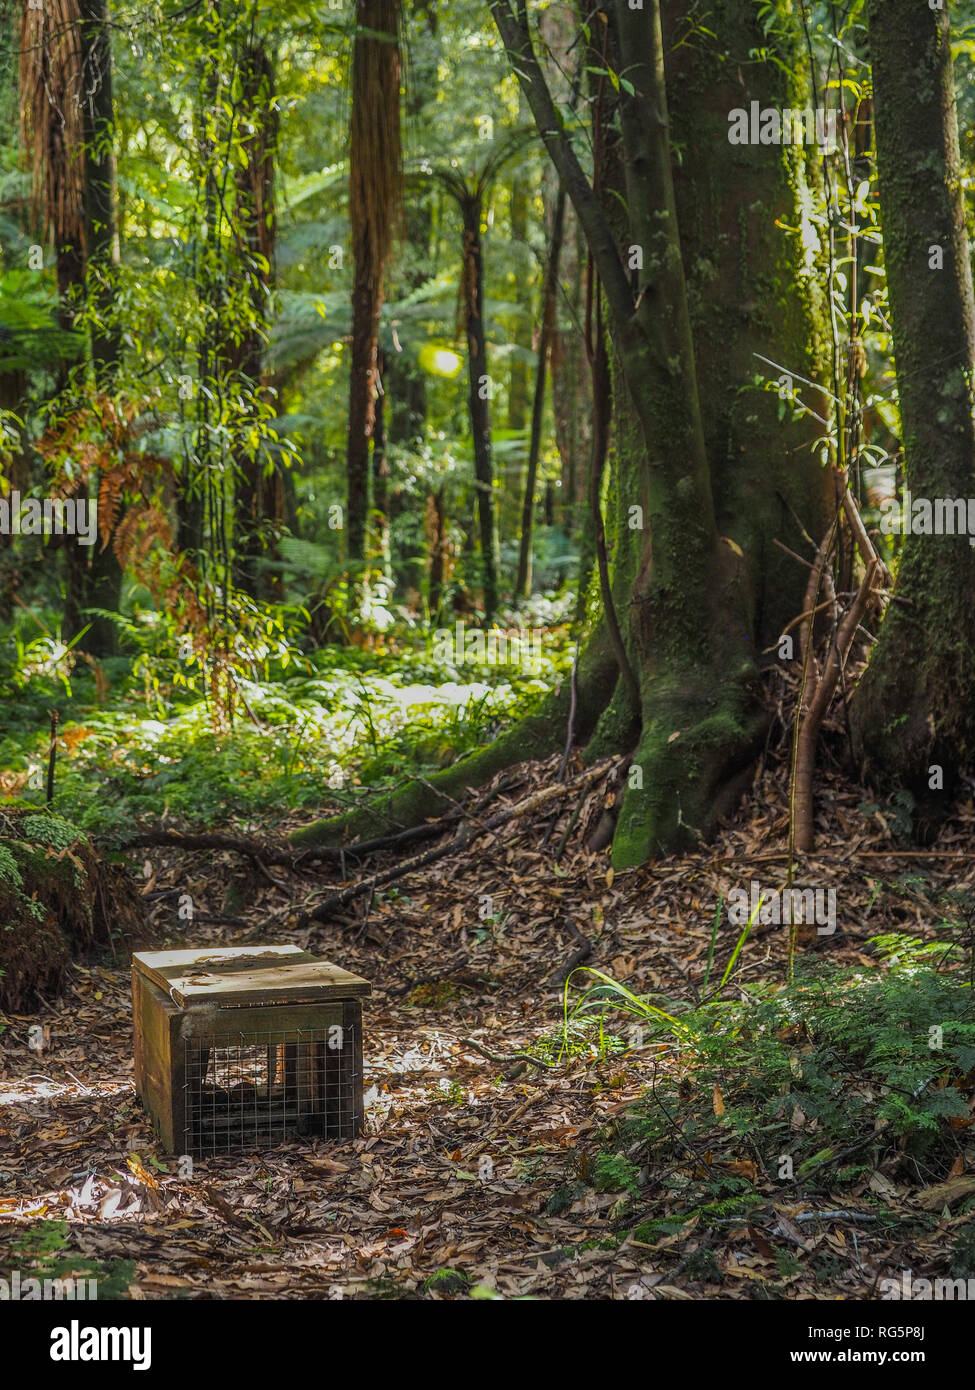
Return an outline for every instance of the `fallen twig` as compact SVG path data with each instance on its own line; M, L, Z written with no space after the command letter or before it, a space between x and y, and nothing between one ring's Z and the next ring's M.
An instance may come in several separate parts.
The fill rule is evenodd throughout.
M563 986L570 973L590 957L593 949L591 941L583 934L569 918L565 918L563 923L571 935L579 944L578 949L574 951L567 961L553 970L546 981Z
M488 1050L471 1038L464 1038L460 1040L462 1046L468 1046L491 1061L501 1064L510 1064L520 1060L544 1069L558 1069L559 1064L546 1062L525 1052L521 1051L506 1055L498 1054Z

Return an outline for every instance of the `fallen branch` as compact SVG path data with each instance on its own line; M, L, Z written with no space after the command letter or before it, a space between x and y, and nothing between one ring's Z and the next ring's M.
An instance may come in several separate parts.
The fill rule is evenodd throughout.
M447 981L473 988L481 989L489 983L489 975L463 967L467 956L463 953L438 972L413 977L404 984L388 991L390 998L401 998L426 985L435 985Z
M573 782L556 784L533 794L524 800L486 820L463 826L449 843L427 851L395 867L370 876L327 898L310 914L303 914L297 925L300 930L313 921L328 921L336 913L358 898L467 847L483 836L520 817L605 775L605 765L591 769Z
M511 779L503 778L474 803L472 812L455 801L451 810L434 820L343 846L312 846L298 850L284 848L266 841L216 832L191 833L161 828L142 830L125 840L121 848L170 846L187 850L223 850L253 858L263 872L267 864L296 869L319 860L343 865L347 859L359 859L389 850L396 850L408 844L438 837L465 815L477 814Z

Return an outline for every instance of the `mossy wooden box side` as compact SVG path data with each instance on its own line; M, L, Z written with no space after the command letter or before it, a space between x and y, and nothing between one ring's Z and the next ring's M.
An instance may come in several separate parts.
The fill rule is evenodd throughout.
M261 947L245 953L232 951L151 953L132 957L136 1087L167 1153L198 1155L258 1146L303 1134L349 1139L362 1131L362 995L371 989L367 982L293 948L266 948L285 958L269 967ZM240 1104L241 1134L235 1143L230 1095L209 1088L215 1118L218 1094L225 1109L219 1119L223 1142L215 1147L214 1132L206 1130L202 1076L208 1077L212 1058L232 1056L267 1054L265 1098L252 1086L254 1118ZM268 1119L258 1121L258 1104L265 1107ZM260 962L241 958L260 952ZM171 980L168 995L159 985ZM274 1096L291 1098L275 1105ZM337 1040L338 1053L329 1051Z

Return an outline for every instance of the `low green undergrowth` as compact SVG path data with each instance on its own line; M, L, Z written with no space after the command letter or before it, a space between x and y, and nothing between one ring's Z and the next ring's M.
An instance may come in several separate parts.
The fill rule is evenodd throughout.
M839 1189L887 1221L892 1193L928 1187L948 1177L968 1130L975 1071L975 1016L965 930L951 939L925 943L905 936L875 938L876 966L853 969L812 959L797 961L793 982L741 986L734 1001L718 996L692 1003L636 996L605 975L566 1008L566 1027L556 1036L569 1054L592 1050L594 1020L603 1059L615 1054L638 1020L639 1047L629 1057L647 1059L648 1085L642 1100L603 1140L612 1147L597 1158L593 1178L602 1190L620 1190L668 1208L668 1220L681 1224L695 1215L703 1225L739 1217L763 1202ZM651 1214L643 1236L667 1233ZM588 1039L580 1036L580 1020L588 1023Z
M659 1069L654 1086L630 1132L644 1141L651 1155L674 1145L676 1119L682 1142L695 1153L728 1146L749 1157L774 1182L828 1174L831 1181L850 1182L891 1155L909 1175L943 1174L957 1153L952 1122L968 1124L971 1074L975 1069L975 1014L968 982L951 972L940 972L910 954L896 965L853 973L822 965L800 969L792 987L755 990L740 1002L720 1009L695 1009L680 1015L680 1065Z
M8 1259L0 1261L0 1275L9 1279L15 1270L19 1273L21 1289L20 1296L41 1297L40 1291L29 1291L28 1281L53 1281L59 1284L82 1281L87 1285L85 1293L90 1293L90 1281L97 1283L97 1297L101 1300L126 1300L135 1277L136 1263L130 1260L99 1261L72 1251L68 1222L44 1219L10 1242ZM58 1297L74 1297L62 1289Z
M307 807L345 809L363 792L397 784L410 775L428 774L496 738L501 727L529 711L565 672L569 658L565 628L546 633L541 671L467 663L454 667L437 658L428 635L403 631L374 650L332 646L305 654L285 669L238 677L237 718L232 728L215 726L211 704L202 692L175 685L163 662L153 668L158 677L147 691L131 663L116 658L99 669L100 684L87 666L76 667L65 685L39 674L4 705L0 720L0 792L39 806L44 803L51 708L60 712L54 808L83 828L100 835L164 813L176 821L204 827L236 820L261 821Z

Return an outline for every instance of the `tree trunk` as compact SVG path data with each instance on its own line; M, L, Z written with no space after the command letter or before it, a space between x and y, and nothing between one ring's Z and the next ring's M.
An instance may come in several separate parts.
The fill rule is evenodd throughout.
M510 193L510 274L513 281L512 294L519 309L511 344L521 350L512 356L509 371L507 429L522 436L528 427L531 395L529 363L525 355L532 350L533 295L532 290L532 259L528 244L529 209L531 201L531 182L525 171L515 172ZM501 492L501 526L506 540L517 536L522 507L526 465L513 463L504 470L505 476ZM527 116L522 95L519 102L519 124L524 124Z
M85 234L89 309L94 311L91 339L91 355L96 383L105 389L115 375L121 356L121 341L115 313L112 273L119 265L116 162L114 136L112 62L106 0L79 0L83 62L83 111L85 150Z
M400 103L399 0L357 0L357 31L353 47L349 202L354 270L347 457L347 541L350 560L365 560L370 486L370 449L375 407L379 314L382 305L384 268L391 244L393 221L398 209L400 185Z
M584 318L584 298L588 252L571 205L564 212L561 283L556 286L555 318L549 352L549 367L555 440L561 462L559 521L568 538L580 532L580 611L584 611L585 593L594 555L587 487L587 465L591 455L592 378L587 364L582 326ZM550 5L539 13L539 31L550 59L547 69L556 99L574 107L583 85L581 69L589 62L594 70L604 66L598 57L588 61L586 48L579 46L574 14L568 6ZM542 194L549 223L554 221L555 206L562 190L558 178L546 181Z
M586 274L586 249L574 213L569 207L566 212L566 233L564 241L562 286L568 296L567 321L560 322L558 298L556 324L550 351L550 371L555 437L561 463L561 523L567 535L573 538L587 529L586 468L591 449L591 385L580 327L584 310L582 291ZM579 571L588 574L589 568L581 561Z
M237 261L247 283L246 322L237 324L227 347L228 370L244 390L259 400L262 393L262 358L267 329L269 299L272 293L276 226L275 191L275 164L278 123L274 105L274 71L271 56L261 43L246 47L239 61L240 121L247 134L242 142L247 165L236 170L235 228ZM235 532L234 567L236 584L255 598L271 594L275 585L261 582L259 563L283 523L284 491L279 468L269 461L263 446L239 448L235 462Z
M480 228L483 203L479 194L471 193L461 201L463 224L463 278L464 314L468 353L469 411L472 435L479 535L480 539L485 621L490 624L498 608L499 546L495 505L490 412L490 380L488 375L483 310L483 266Z
M783 374L762 358L793 374L804 404L824 417L829 412L822 386L805 387L798 378L828 383L827 313L823 259L809 214L817 196L810 184L820 152L795 146L731 145L727 140L728 112L757 100L762 108L805 108L813 101L807 82L784 74L771 57L765 64L748 62L749 49L760 42L753 0L720 0L710 11L720 46L683 44L686 0L665 0L674 136L683 149L675 180L703 418L719 532L743 550L749 636L756 662L769 663L761 654L801 610L808 572L774 543L777 539L812 560L795 517L819 543L835 509L832 479L813 446L824 430L812 415L790 420L775 391L754 389L756 375L774 382ZM778 57L795 72L804 68L798 33Z
M534 506L544 410L547 367L550 347L554 331L559 268L563 236L566 199L564 190L560 187L555 206L547 256L542 295L542 308L528 458L523 503L516 594L520 597L529 598L532 586L532 553Z
M383 377L389 442L411 446L422 437L426 418L426 376L418 364L408 353L396 351L385 356ZM407 18L410 25L410 81L407 88L405 111L408 126L421 124L426 106L436 102L438 90L438 67L441 53L435 0L420 0L408 10ZM408 291L419 289L429 278L432 227L431 194L409 200L404 212L405 234L398 272Z
M206 493L207 473L206 459L210 447L207 428L215 378L220 369L215 343L219 336L220 302L214 254L201 258L204 274L198 277L196 288L201 307L206 306L201 333L196 348L196 384L194 414L195 436L191 447L188 437L184 443L182 465L176 495L177 549L197 562L204 563L208 513ZM216 106L221 79L220 67L211 52L197 61L200 89L193 113L195 151L203 184L204 223L206 239L215 238L218 213L218 183L216 175L214 141L209 114Z
M438 620L443 604L443 593L448 557L448 541L444 502L445 488L442 484L439 489L428 494L426 507L425 528L429 551L427 604L431 623Z
M967 499L975 496L975 428L973 424L973 364L975 360L975 314L960 165L948 13L906 0L872 0L867 9L874 89L874 113L885 254L902 422L906 486L913 499ZM852 706L853 730L864 753L867 776L882 790L906 784L921 804L919 830L929 835L951 790L975 749L975 552L966 535L909 534L905 539L895 587L899 601L891 604Z
M378 306L372 280L357 273L353 293L353 323L351 348L347 464L347 534L349 559L364 561L365 554L369 500L370 439L374 413Z
M659 3L634 11L618 0L607 15L610 40L607 65L628 79L616 94L622 190L609 182L594 189L579 161L533 51L524 10L491 0L492 12L539 129L587 238L606 307L615 390L608 543L612 568L612 600L639 688L639 713L633 716L604 615L580 655L575 734L587 756L635 749L613 841L613 863L622 868L697 842L735 805L761 746L766 720L758 678L761 650L800 609L807 575L802 566L779 570L774 538L789 539L795 524L776 493L784 487L801 521L814 532L828 505L829 482L809 451L810 423L778 423L775 396L755 390L756 350L815 381L819 370L815 267L800 239L781 228L796 225L805 198L807 245L812 241L800 148L732 147L727 141L728 111L757 99L762 106L802 106L784 72L795 54L755 61L754 49L769 46L752 0L714 0L707 21L718 37L664 46ZM444 790L478 783L531 744L536 756L549 750L564 710L564 695L496 744L449 771ZM433 801L412 789L385 809L432 814ZM301 832L309 840L342 834L345 822ZM672 170L671 141L681 148L685 167ZM684 13L675 0L667 19Z
M84 193L86 284L89 312L93 311L91 334L91 359L96 386L102 391L112 390L121 358L121 341L116 317L112 276L119 263L111 48L106 0L78 0L81 19L83 129L85 145L84 164ZM121 602L123 572L110 542L103 549L100 540L86 555L81 578L80 606L117 612ZM79 646L96 657L112 655L117 649L117 628L109 619L93 616Z

